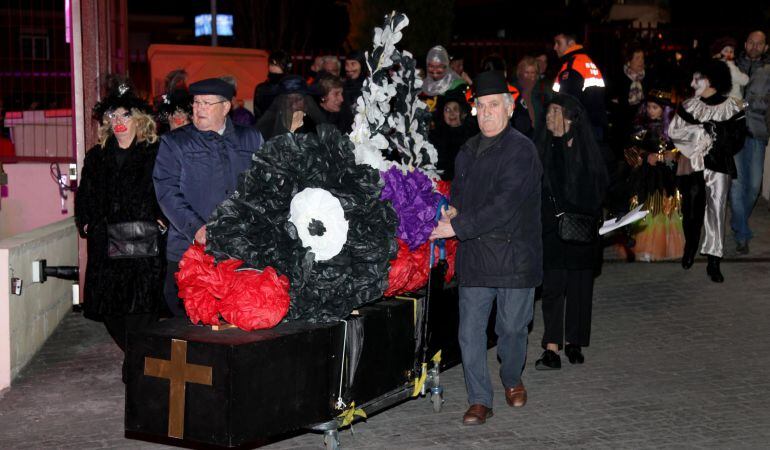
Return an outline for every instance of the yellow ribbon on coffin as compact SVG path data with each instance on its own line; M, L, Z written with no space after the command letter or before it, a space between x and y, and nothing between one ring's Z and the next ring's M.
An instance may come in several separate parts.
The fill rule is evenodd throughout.
M415 397L421 394L424 385L427 378L427 363L422 363L421 368L421 373L419 377L415 378L415 383L413 392L411 397ZM441 349L431 358L431 362L436 366L440 365L441 357Z
M355 402L351 402L350 406L340 414L337 417L341 418L342 420L340 427L344 427L350 425L355 419L357 417L368 418L364 410L360 408L355 408Z

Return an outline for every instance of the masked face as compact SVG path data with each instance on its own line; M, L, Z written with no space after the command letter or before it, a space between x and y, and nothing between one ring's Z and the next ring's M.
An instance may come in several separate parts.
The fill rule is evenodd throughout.
M427 64L427 71L429 76L434 80L441 80L444 76L446 72L446 65L440 62L432 61Z
M706 89L710 86L709 80L705 78L699 73L695 73L693 77L692 81L690 85L694 90L696 96L701 96Z
M105 115L111 126L113 134L120 139L133 140L136 134L136 125L132 113L121 107L119 107Z
M190 122L188 114L185 111L177 109L169 118L169 126L171 130L178 128L187 124Z

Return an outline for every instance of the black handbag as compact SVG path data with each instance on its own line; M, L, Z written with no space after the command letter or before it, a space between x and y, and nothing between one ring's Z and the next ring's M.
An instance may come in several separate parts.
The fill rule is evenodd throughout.
M108 258L113 259L122 259L156 257L159 255L159 241L162 230L157 222L141 221L134 221L130 222L126 222L107 224L108 243L107 248Z
M550 198L554 207L555 215L557 219L557 234L562 241L570 243L581 244L589 244L595 242L599 235L600 221L596 216L578 213L566 212L560 209L553 194L551 194ZM546 174L544 180L551 191L550 182Z
M594 242L598 236L599 222L595 216L576 213L561 212L556 214L558 226L557 233L561 240L572 243L586 244Z

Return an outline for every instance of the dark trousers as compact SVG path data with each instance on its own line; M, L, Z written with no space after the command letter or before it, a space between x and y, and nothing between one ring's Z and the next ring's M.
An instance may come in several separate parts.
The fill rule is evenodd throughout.
M542 288L542 308L544 324L544 333L542 341L543 349L549 343L556 343L562 348L566 338L565 342L582 347L589 346L590 342L594 273L593 269L580 270L558 269L545 269Z
M685 240L685 253L695 254L698 248L703 224L706 205L706 194L705 183L702 171L686 175L677 177L679 190L682 197L681 206L683 229Z
M119 347L125 354L128 333L142 329L158 321L158 313L142 313L140 314L128 314L124 316L116 316L104 318L104 323L108 332Z
M167 268L164 289L164 295L168 309L172 317L186 317L186 312L183 306L182 300L178 297L178 287L176 282L175 275L179 269L179 261L167 261Z

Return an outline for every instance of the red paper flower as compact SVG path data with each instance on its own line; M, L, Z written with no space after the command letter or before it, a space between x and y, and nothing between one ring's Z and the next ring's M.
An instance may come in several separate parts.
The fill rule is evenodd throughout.
M231 258L216 264L213 257L205 253L203 246L193 245L184 254L176 277L179 288L179 297L183 299L185 308L192 322L197 324L218 325L220 314L226 321L247 331L272 327L279 323L287 313L289 306L289 282L287 276L279 276L271 266L262 271L250 270L236 271L244 262Z
M430 242L426 242L413 251L409 251L408 245L403 241L398 239L399 250L396 259L390 261L389 282L388 288L383 295L387 296L393 296L408 292L414 291L422 287L427 283L429 272L429 254Z
M204 252L203 247L198 245L192 245L185 253L179 265L179 270L175 275L179 289L179 297L183 299L185 309L192 322L196 324L201 323L209 325L216 325L220 324L217 300L209 289L207 279L210 278L210 273L214 271L214 258Z
M281 321L288 311L290 302L289 291L289 279L283 275L279 276L272 267L267 267L264 271L246 270L235 272L236 276L229 290L228 296L222 299L220 303L220 311L223 318L228 322L244 330L248 331L273 327Z

